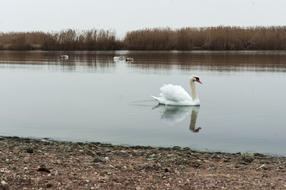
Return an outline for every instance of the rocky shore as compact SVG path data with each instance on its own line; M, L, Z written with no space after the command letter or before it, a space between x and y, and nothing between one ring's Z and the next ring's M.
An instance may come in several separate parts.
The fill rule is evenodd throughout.
M0 189L133 189L137 190L146 189L253 189L286 189L286 158L264 155L256 153L239 153L233 154L217 152L200 152L185 148L176 147L170 148L134 147L114 146L109 144L93 143L76 143L45 140L26 139L14 137L0 137Z

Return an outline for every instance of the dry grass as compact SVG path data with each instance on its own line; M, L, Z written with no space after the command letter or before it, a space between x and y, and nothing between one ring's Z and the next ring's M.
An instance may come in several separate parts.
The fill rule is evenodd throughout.
M35 50L33 49L42 50L110 50L119 49L121 46L121 42L117 40L115 36L115 32L107 30L99 30L77 31L70 29L55 33L33 32L20 32L0 33L0 49L5 50Z
M286 26L282 27L250 27L246 28L238 27L216 27L194 28L184 28L176 30L172 30L168 28L154 29L147 29L128 32L124 41L127 49L136 50L286 50Z
M264 27L248 27L244 28L240 27L225 27L221 26L219 27L189 28L183 28L175 30L168 28L159 28L131 31L127 33L123 40L118 40L114 31L108 30L96 30L78 31L70 29L59 32L52 33L38 32L18 32L0 33L0 49L15 50L96 50L117 50L121 49L138 50L286 50L286 26Z

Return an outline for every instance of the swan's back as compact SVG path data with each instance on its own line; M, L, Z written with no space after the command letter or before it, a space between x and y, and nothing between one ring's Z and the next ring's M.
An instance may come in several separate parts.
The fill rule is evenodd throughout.
M185 89L178 85L166 84L160 88L161 94L160 92L160 96L166 99L167 100L177 102L187 101L191 101L192 99L188 93L187 93Z

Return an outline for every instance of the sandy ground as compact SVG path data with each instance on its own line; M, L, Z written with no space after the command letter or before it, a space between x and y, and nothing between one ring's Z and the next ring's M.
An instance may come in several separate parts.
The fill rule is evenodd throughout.
M0 137L0 178L1 180L0 189L133 189L137 190L146 189L259 189L286 189L286 157L275 157L258 154L242 153L231 154L216 152L214 153L194 151L187 148L183 149L179 147L167 148L137 147L133 147L113 146L108 144L92 143L80 143L60 142L44 140L40 140Z

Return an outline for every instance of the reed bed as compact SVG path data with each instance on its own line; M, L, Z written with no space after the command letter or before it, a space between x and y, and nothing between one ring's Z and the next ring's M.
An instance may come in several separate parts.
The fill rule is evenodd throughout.
M130 31L125 35L123 39L119 39L116 35L115 31L109 30L94 30L78 31L71 29L65 30L58 32L12 32L0 33L0 50L127 50L212 50L286 50L286 26L260 27L229 27L220 26L216 27L206 27L196 28L190 27L177 29L163 28L155 28Z

